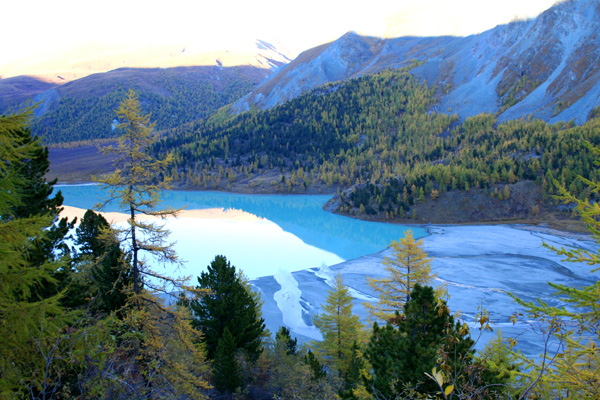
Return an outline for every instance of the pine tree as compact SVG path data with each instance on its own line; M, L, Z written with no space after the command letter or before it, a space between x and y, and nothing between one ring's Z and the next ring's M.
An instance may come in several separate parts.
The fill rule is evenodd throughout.
M236 346L235 341L227 326L218 342L215 352L215 356L213 366L213 377L216 389L222 392L233 392L242 385L242 379L239 366L236 357Z
M74 308L78 305L87 304L86 299L93 299L91 306L92 311L105 314L122 309L126 304L129 298L129 291L132 283L131 268L127 257L120 247L119 241L110 225L102 215L96 213L88 209L76 230L76 243L79 247L80 251L75 260L78 273L72 275L66 298L69 306Z
M101 215L91 210L87 210L79 225L76 230L76 239L75 243L79 246L79 253L82 255L90 255L98 259L102 254L106 252L106 242L102 239L102 235L106 230L110 229L110 225L106 219Z
M405 396L412 391L424 394L433 394L439 389L434 381L427 378L425 373L430 373L434 367L457 374L472 362L474 341L470 339L468 330L454 321L444 301L437 301L433 288L428 286L422 287L418 282L414 287L409 300L405 305L404 314L393 320L397 328L390 323L381 329L375 322L372 336L367 346L366 355L372 367L372 378L365 378L365 385L375 395L384 398L395 398L395 396Z
M326 371L326 367L321 364L313 352L309 349L304 357L306 365L309 367L312 373L312 380L319 380L323 379L327 376Z
M361 341L361 336L362 325L358 316L352 314L352 298L349 293L348 289L344 284L341 276L338 272L334 287L329 292L326 303L323 307L324 312L313 317L314 324L320 331L323 336L323 341L312 342L311 346L322 360L333 369L343 376L347 374L352 359L353 353L352 347L354 343Z
M297 346L297 338L292 339L290 331L287 327L282 326L279 330L276 335L276 341L279 342L284 343L288 355L296 355L298 351Z
M346 376L344 378L344 382L343 387L339 390L338 394L341 399L357 399L355 392L366 392L366 388L364 387L362 378L366 370L366 361L357 342L354 342L351 349L352 353Z
M192 325L203 333L208 359L214 359L217 345L227 327L234 340L237 349L243 349L251 360L255 360L261 352L261 340L265 328L264 319L258 317L258 306L253 297L241 281L235 267L223 256L217 256L199 277L197 289L211 291L191 301L190 306L196 318Z
M412 231L408 230L399 242L393 241L391 245L392 249L392 258L385 257L383 263L389 276L384 278L374 279L368 278L368 282L378 295L379 300L376 304L365 303L371 316L381 321L387 321L395 316L396 311L402 311L405 305L410 299L410 294L415 283L428 284L436 277L431 274L431 260L422 249L423 244L421 240L416 241L413 237Z
M39 249L35 241L45 236L52 226L56 214L35 211L36 205L30 203L30 187L39 184L37 176L30 179L22 171L28 168L25 164L36 158L41 146L38 139L32 139L25 134L32 110L26 110L21 113L0 117L0 204L0 338L0 398L18 398L47 393L57 387L56 382L43 379L49 363L40 350L46 350L55 343L62 326L72 318L72 314L64 311L59 303L61 295L56 290L58 272L67 265L53 256L45 255L43 262L33 264L31 255Z
M366 349L365 354L372 368L371 376L363 377L364 383L370 393L374 393L380 398L393 398L394 393L401 393L403 389L393 386L400 382L401 376L396 364L401 354L399 346L399 342L400 338L398 332L390 323L381 328L376 321L373 326L372 334Z

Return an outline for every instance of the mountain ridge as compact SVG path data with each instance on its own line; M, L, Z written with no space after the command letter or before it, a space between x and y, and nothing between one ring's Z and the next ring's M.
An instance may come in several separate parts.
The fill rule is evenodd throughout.
M525 117L531 115L551 123L573 119L578 123L584 123L590 111L600 103L600 72L598 68L600 41L600 5L594 0L578 0L559 3L533 19L510 22L479 34L465 37L404 37L389 39L362 36L350 31L335 41L306 51L263 84L234 104L232 111L238 113L254 108L263 109L271 108L327 83L356 77L390 68L400 68L417 60L422 64L411 72L438 89L438 101L433 110L449 113L457 113L461 119L484 112L496 114L501 121Z
M93 74L80 79L57 86L34 95L31 99L37 106L31 128L34 133L45 138L46 144L109 138L117 134L111 126L115 116L114 111L128 90L132 89L136 91L146 112L151 113L158 130L171 128L204 118L240 97L267 77L271 73L267 69L250 66L230 67L209 66L158 68L147 69L122 68L104 73Z
M280 67L291 60L274 45L264 40L257 40L249 44L239 44L235 51L207 52L197 48L164 47L155 49L159 57L144 59L146 52L121 53L118 49L113 51L120 57L107 59L89 58L87 53L56 70L52 70L52 63L46 72L38 75L22 75L0 79L0 112L7 113L15 111L26 106L28 102L38 104L35 113L37 118L32 124L33 133L45 137L47 143L100 139L112 137L111 122L114 117L114 110L126 91L132 89L137 91L147 111L158 119L157 129L161 130L176 127L210 115L218 109L236 100L271 75ZM0 74L11 69L0 65ZM71 69L70 75L59 72Z
M102 73L121 68L168 68L192 66L221 66L226 67L247 65L274 70L292 60L285 50L281 50L275 45L260 39L253 40L244 40L232 47L226 46L219 50L196 44L161 45L153 46L134 46L118 45L114 46L98 45L79 46L61 53L31 56L5 64L0 66L0 80L22 76L30 76L48 82L62 84L97 73Z

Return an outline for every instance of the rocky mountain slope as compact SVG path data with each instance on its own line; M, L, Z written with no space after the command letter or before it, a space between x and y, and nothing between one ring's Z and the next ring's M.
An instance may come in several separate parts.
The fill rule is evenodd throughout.
M466 37L405 37L390 39L366 37L350 32L333 42L306 51L280 71L235 104L234 111L243 112L253 106L263 109L274 107L326 83L356 77L390 68L406 66L417 60L422 64L411 72L437 88L436 111L458 114L461 119L483 112L496 113L501 121L531 115L549 122L574 119L577 123L585 122L590 111L600 103L600 72L598 65L600 54L600 4L595 0L570 0L557 4L533 20L511 22L480 34Z

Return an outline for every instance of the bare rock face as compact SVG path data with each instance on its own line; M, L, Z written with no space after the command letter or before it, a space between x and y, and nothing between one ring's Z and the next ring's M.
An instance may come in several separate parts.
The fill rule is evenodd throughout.
M374 48L373 43L378 41L349 32L334 42L305 51L289 64L255 90L233 105L233 111L237 113L247 111L253 106L262 109L268 109L299 96L304 93L327 83L346 79L356 76L361 72L365 64L369 62L374 56Z
M457 114L462 118L485 112L498 114L501 121L531 115L551 123L573 119L578 123L584 122L592 109L600 104L600 7L595 0L564 1L531 20L513 22L476 35L465 37L407 37L388 39L366 37L350 32L333 42L306 51L253 91L235 104L232 111L241 112L252 108L267 109L283 103L326 83L348 79L390 68L397 68L410 65L416 60L422 63L411 72L438 88L438 101L434 111Z

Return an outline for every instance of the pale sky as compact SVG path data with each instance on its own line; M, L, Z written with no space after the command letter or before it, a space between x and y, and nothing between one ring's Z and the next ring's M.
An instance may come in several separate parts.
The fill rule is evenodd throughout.
M557 0L344 0L303 0L294 2L278 0L107 0L29 0L7 0L0 7L3 17L0 26L0 66L21 57L41 54L45 52L61 52L83 44L161 44L195 45L207 50L222 50L225 46L234 51L236 42L252 39L276 40L293 54L336 39L349 30L373 36L432 35L452 34L461 36L481 32L516 18L532 17L553 5Z

